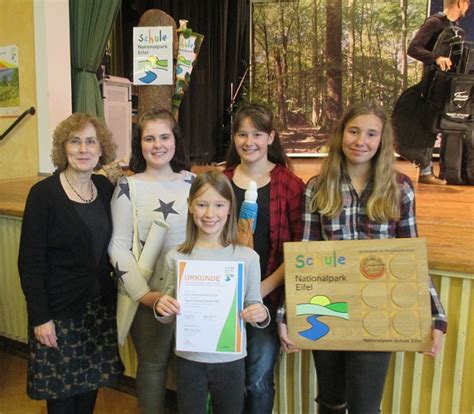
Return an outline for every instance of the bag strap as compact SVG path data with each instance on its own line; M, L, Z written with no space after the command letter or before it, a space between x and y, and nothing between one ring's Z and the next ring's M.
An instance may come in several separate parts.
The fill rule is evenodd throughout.
M453 43L462 41L465 36L465 32L461 27L456 24L452 24L445 27L442 31L438 36L433 47L432 52L437 55L449 57L451 56L451 48Z
M141 252L141 245L139 240L138 229L137 215L136 202L136 185L134 177L128 177L127 180L129 184L129 189L132 211L133 230L132 249L132 253L138 263Z

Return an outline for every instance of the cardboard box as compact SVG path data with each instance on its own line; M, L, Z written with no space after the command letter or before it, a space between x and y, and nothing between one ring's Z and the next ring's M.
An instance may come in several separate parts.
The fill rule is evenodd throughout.
M293 242L284 244L286 303L289 337L302 349L389 351L422 351L431 349L431 311L426 246L425 240L417 238L399 239L326 241L320 242Z

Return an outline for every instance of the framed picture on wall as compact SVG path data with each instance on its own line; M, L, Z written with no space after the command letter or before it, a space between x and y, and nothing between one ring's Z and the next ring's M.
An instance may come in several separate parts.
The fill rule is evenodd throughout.
M0 46L0 117L15 117L20 114L20 95L19 70L18 49L16 45L9 45L7 46Z

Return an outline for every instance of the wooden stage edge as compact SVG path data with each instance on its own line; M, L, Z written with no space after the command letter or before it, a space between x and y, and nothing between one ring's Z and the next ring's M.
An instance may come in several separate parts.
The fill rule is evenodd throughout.
M442 186L417 184L418 170L413 164L403 161L397 161L397 169L410 177L414 183L416 194L416 205L419 236L427 239L429 268L433 270L452 272L457 272L474 275L474 186ZM0 180L0 215L7 216L22 217L24 206L28 192L32 185L45 177L32 177L8 180ZM318 158L292 158L293 171L306 182L311 177L319 172L322 160ZM193 169L199 172L212 167L200 166Z

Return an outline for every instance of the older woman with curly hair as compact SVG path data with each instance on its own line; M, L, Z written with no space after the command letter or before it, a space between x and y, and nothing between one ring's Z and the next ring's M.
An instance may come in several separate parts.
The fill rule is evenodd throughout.
M82 113L75 113L60 123L54 132L52 158L57 170L54 174L33 186L28 196L23 219L19 257L19 271L28 309L29 339L30 352L27 379L27 394L34 399L47 399L48 413L93 413L98 387L111 384L123 370L118 354L115 314L116 288L111 276L107 249L112 230L110 207L113 186L104 176L93 174L93 170L115 159L115 148L111 132L95 117Z

